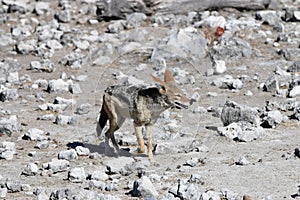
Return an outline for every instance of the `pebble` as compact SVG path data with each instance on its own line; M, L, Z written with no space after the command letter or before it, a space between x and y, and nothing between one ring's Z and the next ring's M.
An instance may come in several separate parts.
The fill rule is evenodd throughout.
M76 124L76 118L72 116L68 116L59 114L56 118L55 120L55 124L60 125L72 125Z
M29 176L34 176L38 173L39 169L37 165L34 163L29 163L22 172L22 175Z
M223 60L213 60L213 64L212 67L214 71L214 74L217 75L225 73L227 68L226 65L225 61Z
M85 171L83 167L76 167L72 169L71 169L68 174L68 179L72 182L76 183L80 183L84 181L86 178Z
M8 118L0 118L0 130L1 134L4 134L10 136L15 132L19 132L20 130L20 125L18 124L18 120L16 115L13 115Z
M84 103L86 104L82 104L78 107L77 108L75 112L76 114L81 115L87 114L91 111L92 107L92 105L88 103Z
M279 110L273 110L271 111L270 111L264 114L264 117L263 115L261 126L265 128L276 128L284 119L284 117Z
M107 167L108 173L116 174L117 173L126 173L126 168L125 170L126 165L131 165L136 161L133 158L129 157L119 157L117 158L112 159L108 161L107 161L106 165Z
M42 141L47 139L46 136L45 132L42 130L36 128L32 128L30 129L24 134L23 139L27 140L36 141Z
M69 87L72 83L71 79L70 81L65 81L62 79L58 79L56 80L50 80L48 86L47 90L49 93L56 92L67 92L69 91Z
M240 157L236 163L236 165L247 165L251 163L245 158L247 157L242 157L244 156Z
M52 159L52 161L48 163L43 164L43 168L46 169L51 170L55 173L58 172L62 172L68 170L69 166L70 166L69 161L66 160Z
M90 151L89 148L84 147L80 146L77 146L75 149L78 156L89 156L90 155Z
M78 158L77 152L73 149L69 149L71 150L64 150L59 152L58 157L59 159L63 159L71 161L73 160L77 160Z
M143 197L145 199L156 199L158 196L159 195L151 181L148 176L142 176L141 178L135 181L133 191L138 191L142 198Z

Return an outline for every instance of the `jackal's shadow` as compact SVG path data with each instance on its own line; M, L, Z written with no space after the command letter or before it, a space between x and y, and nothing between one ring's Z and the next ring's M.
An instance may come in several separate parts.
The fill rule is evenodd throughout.
M81 146L89 149L90 153L98 153L98 154L107 156L112 157L116 157L120 156L129 157L137 156L138 155L134 153L130 153L130 148L120 148L120 150L118 154L112 147L106 147L105 149L105 142L101 142L100 145L91 144L87 143L84 143L76 141L77 142L72 142L67 144L68 147L74 149L78 146ZM143 157L146 155L139 154L139 156Z

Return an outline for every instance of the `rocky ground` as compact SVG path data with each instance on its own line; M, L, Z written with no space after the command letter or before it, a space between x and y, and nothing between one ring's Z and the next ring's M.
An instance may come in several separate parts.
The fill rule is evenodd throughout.
M191 12L184 15L157 15L147 16L141 13L134 13L121 20L97 21L95 0L57 1L2 0L0 7L0 140L0 199L204 199L266 199L297 199L300 195L300 135L300 108L299 104L300 94L300 20L299 1L281 0L268 10L244 11L228 8L217 11ZM130 155L114 157L104 155L103 138L96 138L96 121L102 102L103 91L107 86L125 81L132 84L151 83L151 74L161 78L166 67L172 71L179 86L195 103L186 110L169 110L163 113L154 128L155 158L159 165L153 166L149 162L146 154L139 155L135 153L137 146L132 123L129 119L115 135L122 148L130 150Z

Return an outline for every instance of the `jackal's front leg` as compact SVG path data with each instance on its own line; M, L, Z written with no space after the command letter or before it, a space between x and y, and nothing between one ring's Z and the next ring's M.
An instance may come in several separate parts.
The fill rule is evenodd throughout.
M142 130L142 126L137 126L139 125L134 124L136 136L138 141L139 147L139 153L144 153L145 149L144 138L143 140Z
M150 163L155 163L152 150L153 150L152 137L152 127L153 126L150 125L146 126L146 130L148 137L148 154L149 160L152 162Z

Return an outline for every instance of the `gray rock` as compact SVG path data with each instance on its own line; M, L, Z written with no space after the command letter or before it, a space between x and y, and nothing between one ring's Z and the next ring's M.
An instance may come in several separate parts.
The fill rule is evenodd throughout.
M68 189L60 189L53 192L51 194L49 199L52 200L63 200L74 199L73 196L72 192L71 190L67 188Z
M297 85L293 87L289 92L288 96L292 98L299 96L300 96L300 85Z
M51 93L54 92L67 92L69 91L69 87L72 83L73 84L71 80L67 81L65 81L62 79L58 79L56 80L50 80L48 86L47 91Z
M13 37L14 38L24 38L28 37L32 35L31 33L32 31L32 27L28 25L23 25L21 26L13 26L11 29L11 34Z
M185 162L184 165L187 166L194 167L200 164L201 163L201 159L199 158L194 157L190 159Z
M42 150L43 149L47 149L49 146L49 141L47 140L43 140L45 141L38 142L35 146L35 148Z
M44 79L39 79L35 81L34 80L34 85L35 83L38 87L39 88L43 90L46 90L48 87L48 81Z
M291 73L300 72L300 61L295 61L292 65L287 68L287 72L293 72Z
M89 186L88 186L90 190L97 189L101 189L99 190L104 191L106 186L106 183L102 181L92 180L89 182Z
M77 160L78 158L77 152L73 149L68 150L60 151L58 155L58 159L63 159L71 161L72 160Z
M71 21L71 11L69 10L63 10L59 12L55 15L55 18L60 22L67 23Z
M42 117L38 117L38 120L50 121L54 121L55 119L55 115L53 114L48 114L44 115L40 116Z
M34 176L38 173L39 169L37 165L34 163L29 163L22 172L22 175L29 176Z
M73 83L69 85L69 91L73 94L82 94L83 93L80 87L79 83L74 83L73 85Z
M231 139L242 142L249 142L264 136L265 134L265 132L263 128L259 126L256 126L247 122L243 122L239 121L241 122L234 122L225 127L218 127L217 130L219 134L228 138Z
M2 144L0 148L0 159L11 160L12 160L14 155L17 153L15 147L15 143L13 142L4 141L3 143L2 141Z
M225 38L221 40L220 44L216 45L213 46L211 52L212 57L217 60L239 59L242 57L250 57L252 54L252 48L250 44L246 41L239 38L233 37L229 38Z
M205 18L203 23L207 25L208 27L213 28L221 27L224 28L226 24L226 20L225 17L221 16L216 16L212 15L210 16L206 18Z
M7 46L14 45L16 42L11 36L7 34L8 35L4 34L0 34L0 48L6 47Z
M126 25L126 21L124 20L118 20L108 25L108 32L111 33L118 33L124 30Z
M265 128L275 128L282 122L284 118L280 111L276 110L271 110L273 111L270 111L264 114L264 117L263 115L261 126Z
M8 190L8 192L13 193L20 192L21 190L21 183L17 180L7 180L5 184Z
M20 125L18 123L17 116L13 115L8 118L0 118L0 133L3 134L10 136L14 133L20 131Z
M6 197L8 190L5 186L4 188L0 188L0 198L2 199L6 199Z
M17 99L18 99L19 96L18 91L17 89L10 89L5 87L1 85L0 86L0 101L4 102L5 101L13 101Z
M50 2L47 2L39 1L35 3L34 11L38 16L46 14L48 11L49 13L49 9L51 12Z
M112 59L110 57L106 56L102 56L98 58L97 58L93 61L93 65L98 66L102 66L109 65L112 61Z
M213 60L213 64L212 67L214 71L215 76L216 75L222 74L226 71L227 67L226 69L226 64L224 60Z
M191 99L192 102L198 102L199 101L201 97L199 93L198 92L194 92L190 99Z
M279 109L283 111L289 111L287 110L293 111L299 104L299 103L296 98L290 98L288 99L287 99L278 106L277 108L281 108Z
M140 195L145 199L156 199L158 196L159 195L157 191L151 181L147 176L142 176L141 178L136 181L135 180L134 186L133 190L139 191Z
M66 171L69 167L70 166L69 161L66 160L52 159L52 161L48 163L43 164L43 168L46 169L51 170L55 173L57 172L61 172Z
M123 83L124 84L140 85L146 84L145 83L143 80L139 79L136 78L132 76L128 76L127 79L126 77Z
M89 49L90 45L90 43L86 40L73 40L73 42L76 48L83 50L85 50Z
M136 161L133 158L129 157L117 157L119 158L114 158L108 161L107 161L106 165L108 173L116 174L117 173L126 173L127 169L126 170L126 165L131 165Z
M54 71L55 70L54 65L50 60L42 60L44 61L39 62L41 61L31 61L30 64L30 69L33 70L39 71L42 72L46 72L50 73Z
M300 50L300 48L283 48L285 49L281 49L279 52L279 54L283 56L286 60L291 61L295 61L299 60Z
M243 82L239 79L233 79L233 77L228 75L224 77L219 77L214 79L210 84L218 87L222 89L226 89L235 90L233 89L239 90L243 88Z
M76 118L72 116L68 116L59 114L56 118L55 121L56 124L59 125L72 125L76 124Z
M200 200L221 200L221 193L219 192L214 191L210 190L210 191L205 192L201 194Z
M10 160L14 160L13 159L14 154L16 154L15 151L9 150L7 150L0 148L0 159Z
M191 55L197 58L203 58L206 54L206 39L195 32L190 31L192 30L186 29L180 29L179 31L177 30L173 30L170 35L167 39L168 40L167 45L175 47L174 52L174 53L171 54L176 54L176 49L179 49L183 51L189 55ZM183 56L177 55L179 57L185 57L183 54ZM172 48L168 50L172 50Z
M75 113L81 115L87 114L91 111L92 107L92 105L88 103L84 103L86 104L82 104L78 107L77 108Z
M278 16L276 11L274 10L261 10L263 11L258 11L256 14L257 19L264 21L262 22L269 25L273 25L273 26L278 24L281 21L279 16Z
M71 169L68 174L68 179L72 182L76 183L80 183L84 181L86 178L85 171L83 167L77 167L72 169Z
M221 119L224 125L225 126L226 126L234 122L244 121L257 126L258 125L260 124L260 118L259 118L257 110L244 105L240 105L233 101L227 100L224 105L222 110Z
M103 171L95 171L93 172L92 172L91 176L91 180L101 181L105 181L109 179L109 176Z
M34 192L36 196L37 200L42 200L51 198L50 197L48 193L47 195L46 189L41 187L37 187L37 188Z
M10 83L15 83L19 82L19 74L16 70L16 72L9 72L7 76L7 82Z
M292 118L296 119L300 121L300 106L297 106L294 110L294 112L292 116Z
M75 149L78 156L89 156L90 154L90 150L87 148L81 146L77 146Z
M71 105L75 105L76 104L76 100L74 99L67 99L60 97L55 97L54 102L54 104L65 104L69 106Z
M236 165L247 165L251 163L246 159L247 158L243 156L241 157L240 157L236 163Z
M44 111L49 110L55 112L61 113L63 111L67 108L67 105L65 104L57 104L47 103L45 104L40 105L39 104L38 109Z
M126 42L128 43L123 43L117 47L118 53L122 55L123 55L138 49L142 47L141 43L135 42Z
M99 194L98 190L97 192L93 190L80 190L76 196L76 199L81 200L101 200L107 198L105 199L117 200L118 198L119 197L114 197L110 195ZM119 200L121 200L120 198Z
M240 198L238 194L234 192L229 190L230 189L224 188L222 188L221 191L222 197L228 200L236 200ZM243 200L248 200L244 198L243 198Z
M296 10L294 12L294 18L296 21L300 21L300 11Z
M289 88L290 76L283 75L277 74L273 74L265 81L263 87L263 91L269 92L273 92L277 94L280 94L282 89L279 88Z
M23 139L34 141L42 141L47 139L44 131L36 128L32 128L30 129L24 134Z
M34 39L30 39L32 40L23 41L25 40L20 41L16 46L16 49L17 53L22 54L26 54L33 53L37 48L37 41Z
M169 191L169 193L173 194L175 197L179 197L181 199L189 199L196 200L200 199L200 197L201 193L199 188L197 184L193 183L190 183L184 180L180 179L178 181L178 186L176 187L172 187Z
M147 17L144 13L140 13L134 12L134 13L126 15L126 27L127 29L140 27L142 23L146 21Z
M77 52L72 52L63 57L61 61L60 62L64 65L68 66L73 69L73 68L76 69L82 68L80 67L84 64L85 64L86 61L85 60L86 56L83 54L81 54Z
M46 43L46 46L51 49L56 50L62 49L63 47L63 46L59 41L55 39L50 39L52 40L48 40Z

